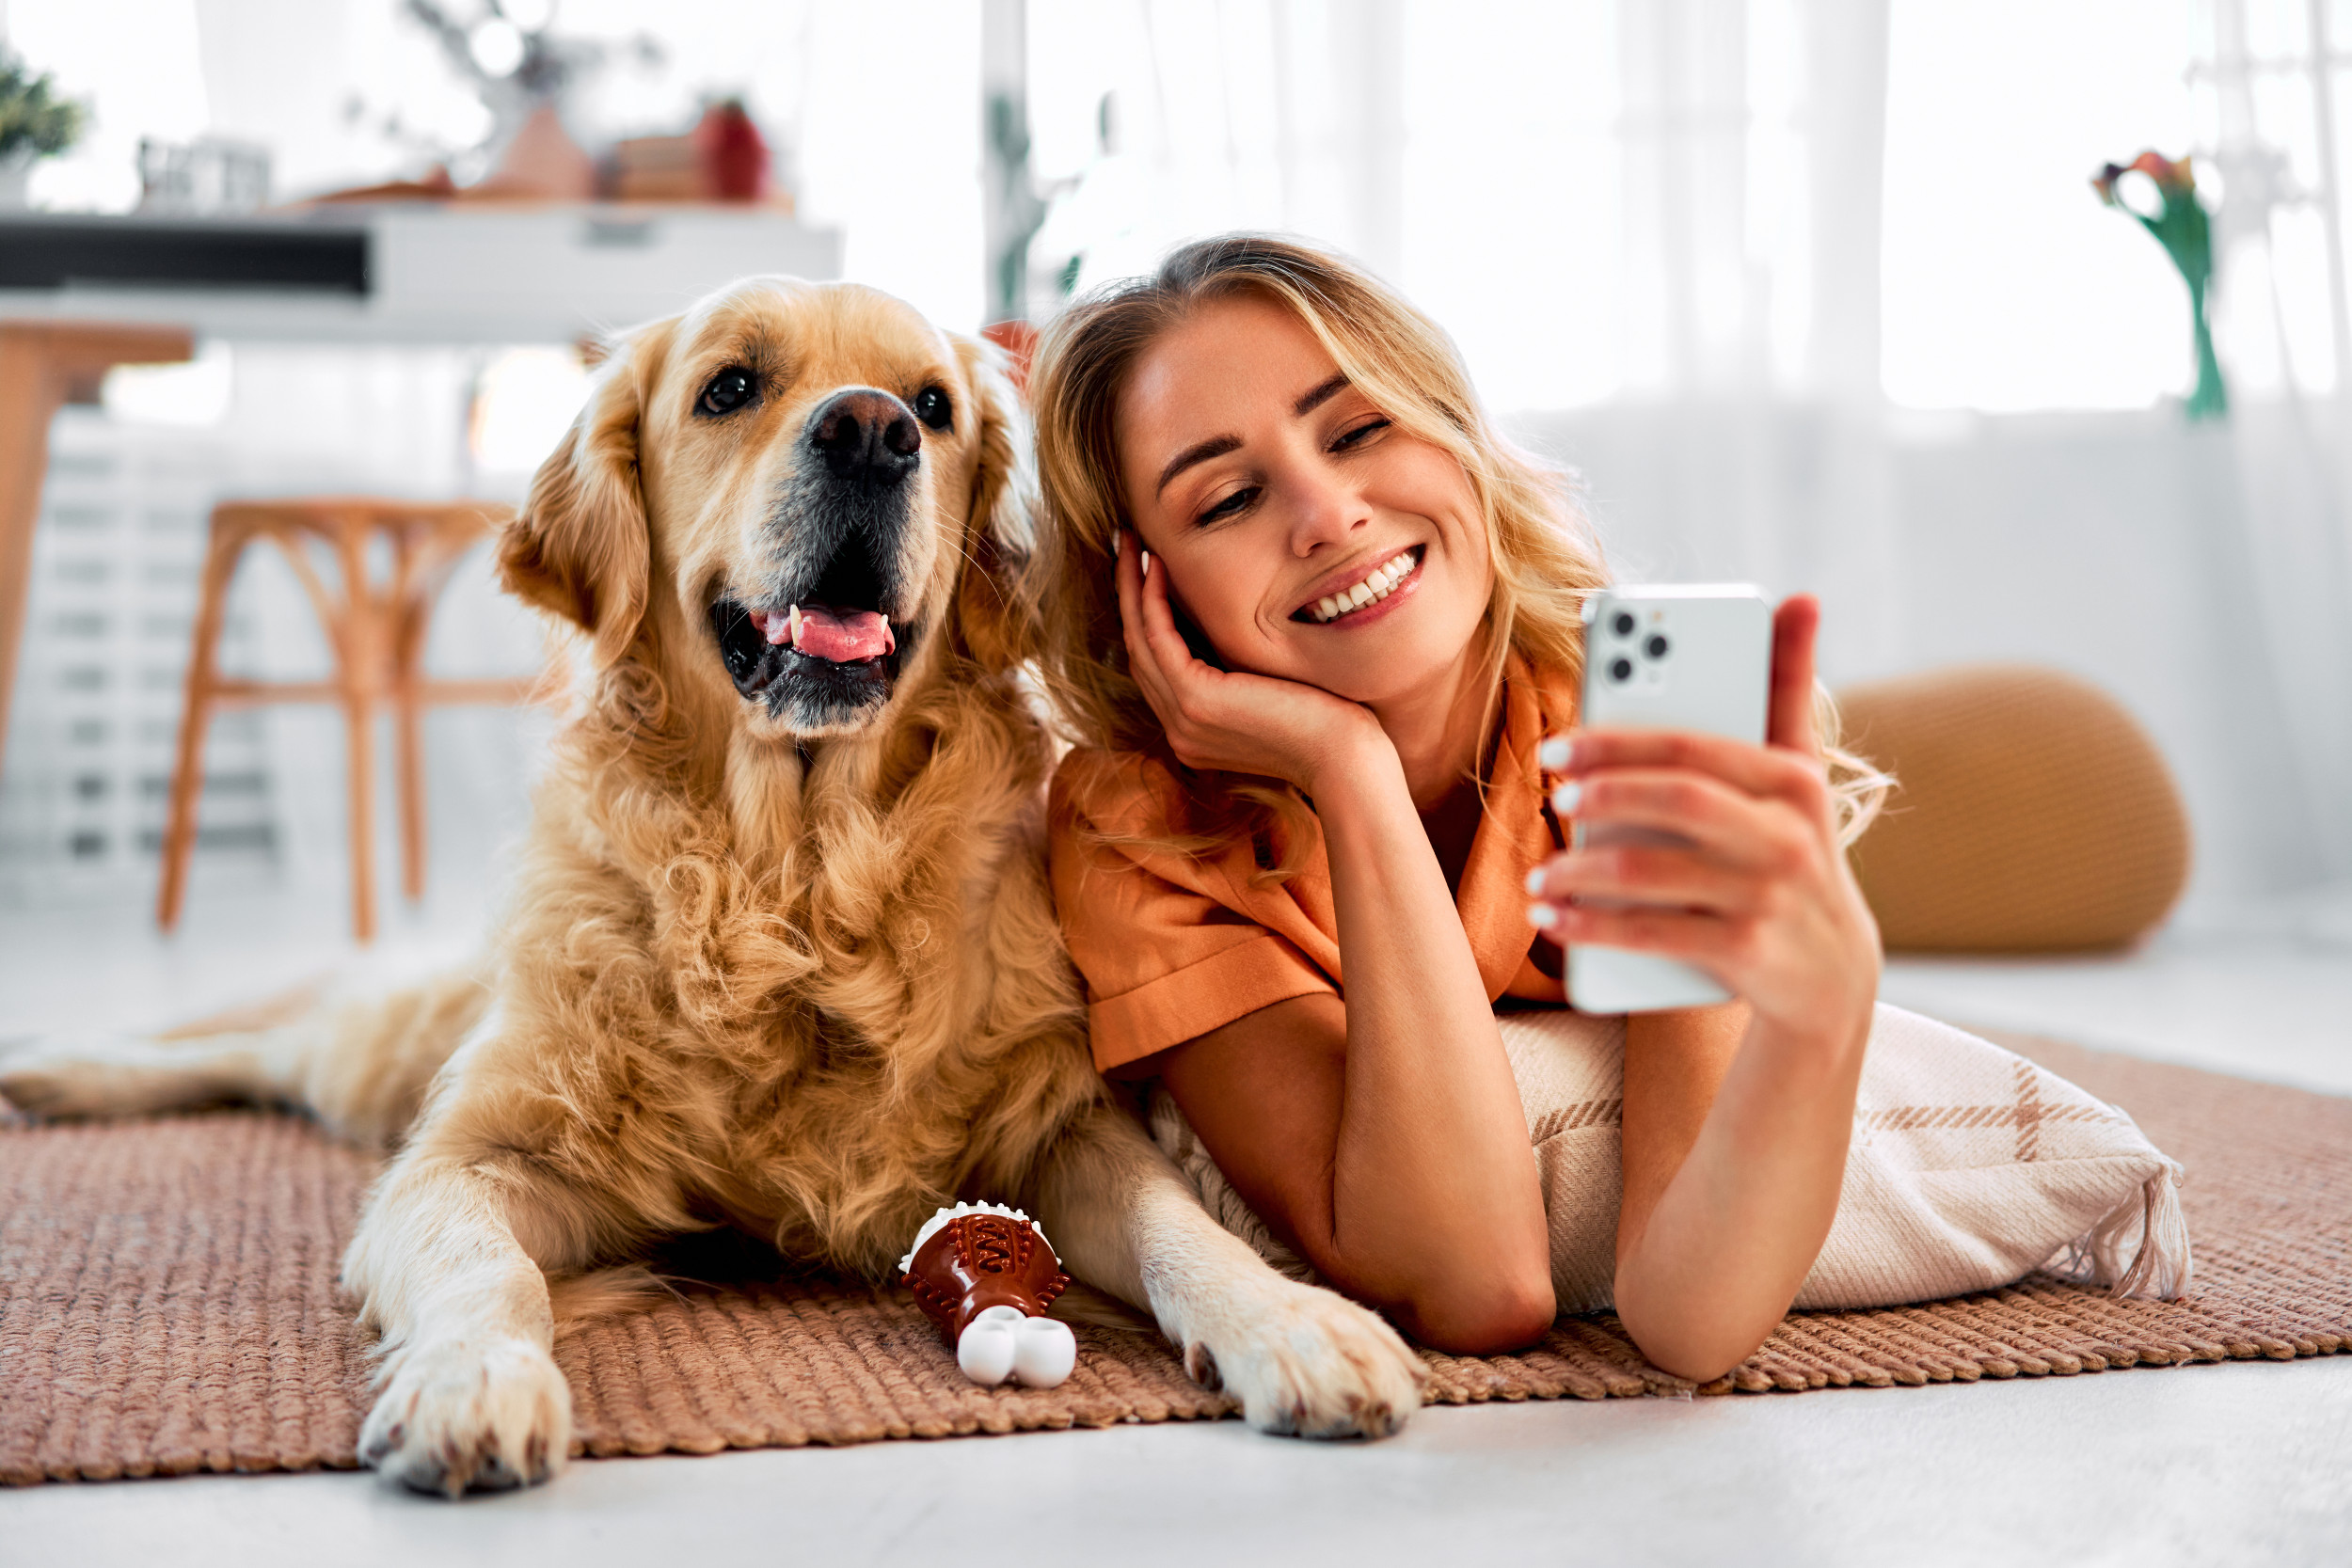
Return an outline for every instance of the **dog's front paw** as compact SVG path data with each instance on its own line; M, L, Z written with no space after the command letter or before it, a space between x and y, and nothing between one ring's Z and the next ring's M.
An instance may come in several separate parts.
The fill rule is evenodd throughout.
M1245 1419L1262 1431L1314 1437L1383 1436L1396 1431L1418 1406L1429 1375L1425 1365L1380 1316L1327 1290L1281 1281L1279 1287L1231 1302L1219 1323L1185 1346L1185 1370L1199 1381L1217 1380L1243 1402Z
M415 1345L397 1353L359 1437L361 1461L414 1490L458 1496L469 1490L501 1490L546 1480L562 1466L569 1448L572 1400L567 1383L548 1352L526 1339L502 1338L481 1341L458 1339Z

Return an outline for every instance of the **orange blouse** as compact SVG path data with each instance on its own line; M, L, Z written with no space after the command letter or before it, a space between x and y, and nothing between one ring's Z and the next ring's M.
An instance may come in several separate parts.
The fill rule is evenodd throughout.
M1252 1012L1291 997L1343 990L1329 871L1319 827L1311 824L1295 874L1277 884L1253 881L1260 865L1248 841L1198 857L1102 843L1096 835L1165 836L1181 790L1168 765L1140 755L1081 750L1067 754L1056 774L1050 796L1050 865L1059 918L1072 955L1087 984L1094 1061L1106 1072L1206 1034ZM1458 882L1456 906L1489 997L1562 1004L1560 950L1526 921L1525 874L1563 844L1545 797L1534 749L1546 735L1565 731L1575 716L1573 689L1514 655L1506 666L1502 722L1482 817Z

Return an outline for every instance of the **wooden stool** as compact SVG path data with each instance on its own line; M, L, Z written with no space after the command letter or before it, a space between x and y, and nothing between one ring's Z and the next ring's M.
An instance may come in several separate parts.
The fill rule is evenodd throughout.
M512 515L507 506L479 502L425 503L352 498L221 502L212 515L163 849L157 921L167 931L175 927L183 907L202 779L202 749L211 716L217 707L287 702L340 703L346 718L354 933L364 943L376 930L373 856L373 713L378 703L389 703L394 715L405 892L413 899L422 893L425 854L420 712L427 704L515 703L530 696L535 678L446 681L426 679L420 669L433 602L460 557ZM225 677L217 671L217 645L231 581L247 545L266 539L278 546L307 591L327 636L335 668L332 679L316 682L264 682ZM390 546L391 576L379 584L369 572L370 545L380 537ZM340 594L321 578L308 545L324 544L340 567Z

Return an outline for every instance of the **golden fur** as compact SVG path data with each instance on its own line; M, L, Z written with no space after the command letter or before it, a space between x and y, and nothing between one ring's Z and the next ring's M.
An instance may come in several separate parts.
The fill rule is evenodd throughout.
M419 1130L415 1158L515 1148L576 1199L549 1206L563 1258L576 1266L626 1250L639 1238L728 1217L788 1251L879 1275L940 1201L1021 1188L1052 1133L1098 1094L1080 1045L1082 1024L1032 847L1047 754L1008 668L1019 644L987 585L961 594L967 560L1023 552L1026 524L1015 455L1026 442L1010 386L979 344L950 341L878 294L768 285L639 334L609 361L570 450L549 461L500 559L511 589L580 623L597 663L542 786L503 946L500 1036L462 1069L467 1090ZM693 448L680 431L696 388L720 362L768 354L791 366L791 384L760 416L788 431L836 387L943 385L970 425L945 463L925 465L931 529L914 547L921 594L913 625L934 625L878 722L811 747L737 694L713 653L703 611L710 581L755 574L741 520L777 483L775 443Z
M487 965L389 995L324 1001L190 1041L62 1042L0 1076L0 1093L47 1115L113 1114L242 1095L304 1103L346 1135L399 1148L370 1197L343 1270L385 1351L382 1394L362 1433L362 1456L414 1486L454 1492L539 1479L563 1462L570 1396L549 1355L557 1307L548 1284L630 1260L660 1236L731 1224L793 1256L881 1277L935 1206L961 1197L1022 1200L1041 1210L1073 1275L1151 1310L1196 1368L1216 1367L1261 1426L1310 1433L1385 1432L1417 1402L1419 1368L1384 1323L1335 1296L1281 1281L1210 1219L1093 1073L1038 847L1049 747L1013 673L1035 641L1013 581L1029 550L1028 433L992 348L938 332L899 303L857 287L761 279L738 286L614 347L570 436L541 470L498 556L506 586L580 634L575 688ZM774 608L860 550L898 636L898 654L845 688L739 633L742 606ZM879 388L878 407L920 408L922 388L945 394L953 422L924 434L914 468L881 488L825 467L823 414ZM748 406L707 417L702 399L731 366L760 388Z

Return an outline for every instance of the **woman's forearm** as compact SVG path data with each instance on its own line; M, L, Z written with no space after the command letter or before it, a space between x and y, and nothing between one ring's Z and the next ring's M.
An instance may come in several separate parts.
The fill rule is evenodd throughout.
M1391 748L1371 747L1331 772L1313 794L1325 833L1341 946L1347 1038L1343 1102L1334 1156L1325 1272L1348 1290L1398 1309L1420 1337L1456 1348L1498 1348L1522 1341L1551 1318L1548 1242L1540 1188L1520 1100L1458 911Z
M1861 1027L1834 1038L1802 1036L1755 1019L1688 1153L1637 1231L1621 1239L1614 1301L1629 1332L1654 1364L1702 1382L1724 1373L1754 1351L1786 1312L1829 1232L1839 1196L1867 1029L1867 1016Z

